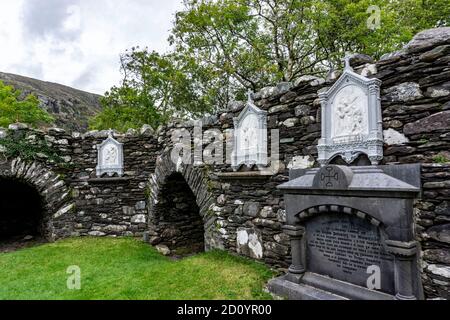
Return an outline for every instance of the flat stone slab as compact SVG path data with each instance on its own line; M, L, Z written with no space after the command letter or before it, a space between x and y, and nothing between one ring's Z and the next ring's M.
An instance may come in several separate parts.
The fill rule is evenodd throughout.
M290 300L350 300L346 298L338 295L336 295L331 293L314 287L302 284L298 284L285 280L283 276L272 280L268 283L268 287L271 292L281 297L286 298Z

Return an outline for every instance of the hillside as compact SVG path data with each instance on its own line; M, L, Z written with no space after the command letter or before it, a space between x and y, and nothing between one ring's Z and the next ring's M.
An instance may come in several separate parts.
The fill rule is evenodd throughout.
M55 120L55 126L68 130L82 132L86 131L88 127L88 119L100 111L101 107L99 101L100 96L55 83L47 82L18 75L0 72L0 80L6 84L11 85L15 88L21 90L23 95L34 93L41 102L40 106L54 116Z

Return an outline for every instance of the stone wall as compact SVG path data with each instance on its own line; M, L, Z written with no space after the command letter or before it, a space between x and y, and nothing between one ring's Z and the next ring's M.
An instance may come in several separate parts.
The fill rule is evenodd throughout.
M146 126L140 133L134 132L114 137L124 145L125 175L121 177L96 179L97 152L95 146L107 137L107 132L91 132L84 135L53 129L48 132L38 132L14 125L9 132L0 135L22 133L31 139L35 135L41 135L62 154L67 165L60 168L43 157L31 163L49 173L47 185L54 184L61 188L60 192L48 201L53 238L72 236L141 236L145 230L156 244L162 233L155 225L171 221L158 218L158 206L170 190L170 176L179 172L191 189L204 225L206 247L227 249L254 258L281 269L288 268L291 259L289 243L281 228L285 221L284 200L276 186L289 180L289 170L317 166L317 143L321 134L319 93L330 87L339 76L339 72L333 72L325 79L305 75L293 83L281 83L275 87L267 87L254 94L255 105L268 112L268 130L278 129L280 139L279 168L276 174L258 174L249 169L233 172L229 164L187 166L171 163L169 159L173 130L183 128L193 133L193 123L173 123L154 132ZM424 288L427 298L450 298L450 230L450 39L450 28L439 28L419 34L401 51L388 55L375 62L370 57L359 54L352 56L351 63L354 69L365 76L378 78L383 81L381 94L385 143L383 164L422 163L423 196L416 206L416 223L417 237L421 244ZM233 120L243 109L245 103L233 102L223 113L203 119L203 130L218 129L227 134L227 130L233 128ZM2 171L18 176L23 173L13 158L2 165ZM30 181L36 185L41 184L36 177L30 174ZM184 201L177 199L175 207Z
M449 238L450 226L449 221L450 131L450 28L440 28L420 33L401 51L384 56L379 62L365 55L357 54L352 57L351 63L355 71L370 78L374 77L383 81L381 93L385 142L383 164L423 163L423 198L416 204L417 237L422 246L422 265L425 292L428 298L439 297L450 298ZM231 174L230 165L216 165L210 168L211 192L217 200L210 208L216 216L218 224L224 226L218 236L225 248L245 254L279 268L286 268L290 262L289 244L281 229L285 216L283 199L276 186L288 180L289 170L317 166L317 144L321 134L319 93L329 88L339 76L339 72L333 72L325 79L305 75L293 83L281 83L275 87L268 87L254 94L255 105L268 112L268 129L279 129L281 167L277 175L265 176L256 176L252 173ZM223 113L203 120L203 130L219 129L224 132L233 127L233 119L244 109L244 103L235 102ZM160 132L165 145L170 145L172 130L184 127L192 132L192 123L171 125Z
M43 194L49 193L52 197L48 204L45 216L52 221L52 229L45 233L48 238L55 239L70 236L141 236L148 228L146 195L148 178L155 169L156 158L159 148L158 142L153 137L153 133L145 126L140 134L132 131L124 135L116 135L116 139L124 144L124 176L98 179L95 170L97 163L97 146L108 136L108 132L91 132L82 135L78 133L68 133L61 129L51 129L45 132L30 129L22 125L12 125L8 130L0 130L2 137L9 135L19 136L30 143L42 139L62 157L63 163L56 163L43 153L37 153L34 161L29 161L19 169L15 169L18 163L24 163L19 159L6 159L2 162L3 172L10 171L8 175L20 179L24 177ZM53 183L63 189L60 193L61 199L52 199L58 195L51 191L41 188L39 181L49 175L49 184ZM43 168L40 170L33 170L38 166ZM7 176L4 172L1 176ZM56 210L61 207L61 211Z

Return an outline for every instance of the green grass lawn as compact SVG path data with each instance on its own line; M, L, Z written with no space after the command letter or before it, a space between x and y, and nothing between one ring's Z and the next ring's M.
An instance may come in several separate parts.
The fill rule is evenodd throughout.
M136 239L84 238L75 238L9 253L0 254L0 299L68 299L168 299L172 300L187 299L270 299L270 295L263 291L263 286L274 274L264 265L219 251L205 253L175 261L161 255L151 247ZM70 275L66 273L68 266L78 265L81 270L81 290L71 290L67 289L67 280Z

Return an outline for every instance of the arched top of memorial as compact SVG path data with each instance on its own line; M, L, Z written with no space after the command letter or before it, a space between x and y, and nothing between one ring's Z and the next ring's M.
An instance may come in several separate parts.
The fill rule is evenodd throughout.
M97 145L98 155L98 164L96 168L96 173L97 177L100 177L107 173L109 177L115 174L119 176L123 176L123 144L114 139L112 130L110 130L106 139L102 143Z
M122 146L122 143L118 142L114 137L114 132L111 130L108 131L108 136L103 142L98 145L97 146L97 147L99 150L103 148L107 145L109 144L113 144L117 146Z
M277 188L287 193L306 192L313 192L319 190L322 192L331 191L329 192L340 191L353 191L361 193L366 193L371 196L376 196L377 192L382 193L391 197L396 197L396 192L405 193L417 194L420 190L419 188L403 181L387 173L382 168L371 166L351 167L335 165L328 165L323 167L309 170L302 176L281 185Z
M343 72L339 79L335 82L331 88L325 92L320 93L319 96L322 99L327 99L338 93L344 86L351 85L355 85L359 86L364 89L371 85L381 86L382 81L378 79L374 78L370 79L363 76L355 72L351 66L350 63L352 56L348 55L344 58L345 66Z
M327 165L335 158L339 156L349 165L361 155L366 155L374 166L383 159L383 134L380 97L381 80L377 79L370 79L354 72L350 64L351 56L345 56L345 67L342 75L328 91L319 94L322 111L322 132L318 147L319 155L318 161L322 165Z
M246 103L244 108L238 116L234 118L234 123L236 128L244 119L245 119L247 115L252 114L256 115L258 118L264 120L267 115L267 111L262 110L257 107L254 103L253 98L252 100L253 93L249 92L248 93L248 99Z
M248 100L245 107L239 115L238 117L234 118L234 127L235 133L233 137L232 167L236 172L242 165L253 166L266 166L268 161L267 156L267 112L259 109L253 102L251 91L248 94Z

